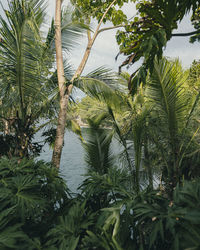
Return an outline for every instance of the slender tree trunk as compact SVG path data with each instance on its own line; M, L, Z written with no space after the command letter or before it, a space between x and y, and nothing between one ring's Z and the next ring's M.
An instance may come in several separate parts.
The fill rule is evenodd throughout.
M62 0L56 0L56 6L55 23L56 33L55 38L56 54L57 68L58 82L60 94L60 108L57 127L55 144L54 145L54 149L52 159L53 164L58 168L60 167L60 162L62 151L63 144L64 140L65 127L67 114L68 101L73 87L73 83L74 79L81 75L85 67L86 63L88 59L93 45L99 33L102 22L109 10L112 6L117 0L115 0L110 4L105 12L102 17L92 38L89 30L88 33L88 43L83 57L80 64L71 80L71 83L67 88L65 84L64 70L62 52L61 29L61 8Z
M55 21L55 42L56 54L57 72L58 82L60 97L60 108L57 127L55 143L52 159L53 164L58 168L59 168L64 138L65 127L66 121L66 109L68 101L68 100L65 96L66 91L67 91L65 83L64 69L63 60L62 49L61 28L61 10L62 0L56 0Z
M92 40L91 35L89 30L87 33L88 41L88 43L86 48L82 59L81 62L78 67L74 75L73 76L71 81L73 82L75 78L79 76L83 71L84 69L90 54L92 46L93 46L95 39L93 39Z

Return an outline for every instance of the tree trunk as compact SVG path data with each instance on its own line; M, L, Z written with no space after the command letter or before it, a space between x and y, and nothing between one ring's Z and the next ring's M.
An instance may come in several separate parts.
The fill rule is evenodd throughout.
M62 151L64 140L65 127L67 115L67 110L69 98L70 95L73 87L73 83L74 79L80 75L83 71L91 51L91 48L93 43L89 37L90 37L89 32L88 35L88 44L83 57L79 66L76 71L71 80L71 84L66 88L64 74L63 60L62 56L62 43L57 45L56 47L56 52L57 68L58 80L60 95L60 108L57 127L55 144L54 147L52 159L53 164L58 168L60 167L60 163ZM64 76L61 78L61 82L59 82L59 76ZM61 54L59 57L57 54L57 50ZM63 70L58 71L58 67L59 67ZM62 62L57 63L60 59L61 58ZM60 32L60 42L61 40L61 30ZM57 27L56 22L55 20L56 30L58 26ZM55 38L57 41L57 34L56 32L56 38ZM58 45L59 48L57 48ZM57 4L56 7L57 9ZM60 50L61 47L61 52Z
M90 31L87 32L88 38L88 43L84 54L80 64L79 65L74 75L73 76L71 81L73 82L75 78L79 76L83 71L84 69L90 54L92 46L93 46L94 40L91 39L90 35Z
M85 67L86 63L88 59L93 45L99 32L100 27L106 15L111 7L117 0L113 0L103 15L96 29L92 38L91 37L90 31L88 31L88 43L83 57L80 64L71 80L71 83L67 88L65 84L64 70L62 52L61 28L61 10L62 0L56 0L55 28L56 29L55 40L56 54L57 70L58 82L60 94L60 108L57 127L56 136L53 153L52 159L52 163L58 168L60 167L60 163L64 139L65 127L67 115L67 108L70 95L73 87L73 83L74 79L81 75Z
M54 164L58 169L60 165L60 161L62 150L63 145L65 128L66 120L66 109L68 101L68 100L69 99L65 98L65 95L68 90L66 89L64 71L63 59L62 50L61 28L61 10L62 0L56 0L55 21L55 42L56 54L57 72L58 82L60 97L60 108L57 127L55 143L52 159L53 164Z

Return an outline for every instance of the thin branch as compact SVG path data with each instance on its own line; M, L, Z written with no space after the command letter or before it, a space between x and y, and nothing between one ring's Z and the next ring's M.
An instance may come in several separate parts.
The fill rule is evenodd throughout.
M81 75L82 71L83 71L87 61L90 54L91 49L97 36L101 25L103 21L103 20L108 12L112 6L117 0L114 0L108 7L104 13L94 33L93 37L90 37L90 32L88 32L88 42L87 47L85 51L85 53L79 66L76 71L71 80L71 84L68 87L68 92L71 93L73 82L76 77L80 75Z
M172 34L173 37L180 36L181 37L185 36L189 36L197 34L200 34L200 30L196 31L195 31L187 33L178 33ZM134 31L126 31L126 33L130 33L134 35L134 34L139 35L137 34L141 34L146 31L148 31L150 30L146 30L144 31L140 31L134 32L136 31L132 32Z
M200 30L196 31L195 31L187 33L177 33L171 35L173 36L189 36L197 34L200 34Z
M103 20L108 12L112 6L117 0L114 0L108 7L104 13L99 23L95 32L93 36L92 42L94 42L94 40L95 40L97 36L101 25L103 21Z
M120 24L122 25L111 26L113 27L108 27L100 29L99 28L98 34L105 31L114 29L124 27L127 25L125 24Z

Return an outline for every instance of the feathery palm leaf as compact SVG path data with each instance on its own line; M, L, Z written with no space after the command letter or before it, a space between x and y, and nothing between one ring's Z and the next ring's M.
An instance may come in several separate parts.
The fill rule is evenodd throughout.
M183 90L182 85L186 79L177 60L176 62L169 62L165 59L159 60L161 61L155 60L155 67L153 73L151 77L151 81L148 90L148 95L155 105L158 112L157 114L168 124L168 128L169 134L171 138L173 144L177 138L178 133L183 128L184 120L186 116L187 108L187 100Z
M163 177L168 184L172 178L172 187L168 187L172 190L175 187L177 182L182 175L187 175L189 165L195 163L188 163L186 157L186 151L191 153L192 147L189 146L194 143L193 142L195 136L189 135L188 130L186 131L189 121L193 107L187 97L184 87L184 83L186 80L187 75L183 71L178 61L170 62L165 59L155 60L155 67L149 81L149 85L145 94L149 97L150 101L154 106L151 113L151 119L149 119L149 125L155 130L150 132L149 136L156 147L161 154L162 161ZM188 166L184 167L184 161L186 161ZM188 169L187 172L184 168ZM168 180L165 179L167 176ZM191 162L192 158L190 158Z
M108 69L104 67L100 67L91 72L85 76L84 77L80 77L74 81L74 85L80 89L85 93L90 96L97 99L97 100L101 100L105 102L106 103L118 104L121 99L118 95L116 95L115 89L117 89L119 85L118 78L118 76L109 69Z
M61 18L61 22L62 42L62 49L66 52L70 52L73 48L79 44L80 38L80 37L84 35L85 31L89 28L86 25L79 22L76 22L72 20L72 16L73 10L72 8L68 6L68 7L62 9ZM50 28L49 29L46 40L46 47L45 51L47 51L51 48L53 49L52 53L55 53L55 28L54 19L52 19Z
M0 34L3 40L0 46L1 76L3 87L5 86L6 92L4 103L8 103L13 107L19 107L20 115L23 120L27 112L27 108L30 98L34 98L35 95L41 87L40 83L44 81L42 71L41 73L42 66L44 69L44 60L41 53L43 44L42 43L39 29L44 19L44 12L45 8L44 1L32 1L17 0L9 2L9 11L5 11L7 23L1 15L0 20L1 27Z
M102 174L106 173L109 167L112 165L113 161L113 156L111 151L110 150L110 145L112 137L112 133L109 132L102 128L100 128L100 124L105 117L105 114L101 114L94 119L88 119L89 127L90 125L87 137L83 145L85 149L86 154L85 156L86 164L87 162L89 172L92 171L96 171Z

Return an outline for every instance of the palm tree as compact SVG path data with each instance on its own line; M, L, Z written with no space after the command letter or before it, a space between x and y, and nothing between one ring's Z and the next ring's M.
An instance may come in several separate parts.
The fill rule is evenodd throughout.
M198 102L199 96L190 100L187 97L185 89L185 82L187 79L187 74L182 69L178 61L170 62L164 58L161 60L156 60L154 69L152 74L147 77L147 86L141 86L135 92L133 97L129 96L123 91L119 89L114 91L108 91L103 85L99 87L87 84L85 86L85 92L97 99L105 102L108 108L108 115L112 121L114 130L117 135L118 139L124 148L124 157L127 161L124 165L128 166L130 173L132 173L132 179L135 190L140 191L141 184L145 179L141 177L145 172L148 179L149 187L153 189L153 177L157 175L154 170L160 175L166 186L169 184L168 189L172 190L183 175L187 178L191 178L190 176L192 169L189 169L189 165L197 165L193 159L186 155L195 153L194 159L199 162L198 149L195 140L195 132L189 132L190 121L193 119L193 114ZM123 118L124 122L119 122L116 118L118 112Z
M193 129L189 130L189 126L190 122L193 118L192 113L198 101L188 99L186 89L184 88L184 84L187 79L187 74L182 69L180 64L177 60L173 62L168 61L164 58L161 60L156 60L153 72L150 78L146 93L149 97L150 102L154 105L151 115L151 119L148 126L152 126L154 132L149 135L152 142L155 146L157 152L160 152L160 156L162 159L162 170L164 181L168 186L171 192L182 177L189 178L188 173L192 169L188 169L189 166L195 164L190 156L190 161L187 157L187 154L195 153L191 147L195 146L195 135L196 133ZM188 166L184 166L186 160Z
M0 51L0 58L1 72L0 70L2 93L1 91L2 111L4 108L4 113L10 113L10 117L5 116L9 119L12 119L12 127L15 129L17 141L16 150L15 154L22 156L28 154L27 144L32 136L32 122L35 118L33 114L39 111L39 100L45 100L44 96L45 80L45 74L48 74L47 69L48 61L47 54L43 55L44 45L40 33L40 29L44 19L46 6L44 0L36 1L12 0L14 1L8 2L9 9L8 11L4 10L7 19L7 23L1 15L0 20L1 25L0 34L1 38Z
M7 21L1 15L0 20L1 25L0 34L1 38L0 49L0 66L1 89L0 100L2 104L0 111L1 120L7 125L8 123L10 132L14 133L15 148L13 153L17 156L28 156L29 152L34 149L32 142L35 132L39 130L38 123L42 117L46 120L56 119L58 107L58 88L56 84L57 80L56 78L57 72L54 68L55 34L54 21L53 21L45 39L42 35L41 29L44 23L46 12L46 7L45 0L38 0L31 1L19 0L13 0L8 3L8 11L4 10ZM62 31L64 38L64 48L70 48L75 38L80 32L80 25L74 24L68 21L68 10L62 12ZM71 67L65 62L65 75L71 79ZM41 127L46 126L44 122Z

